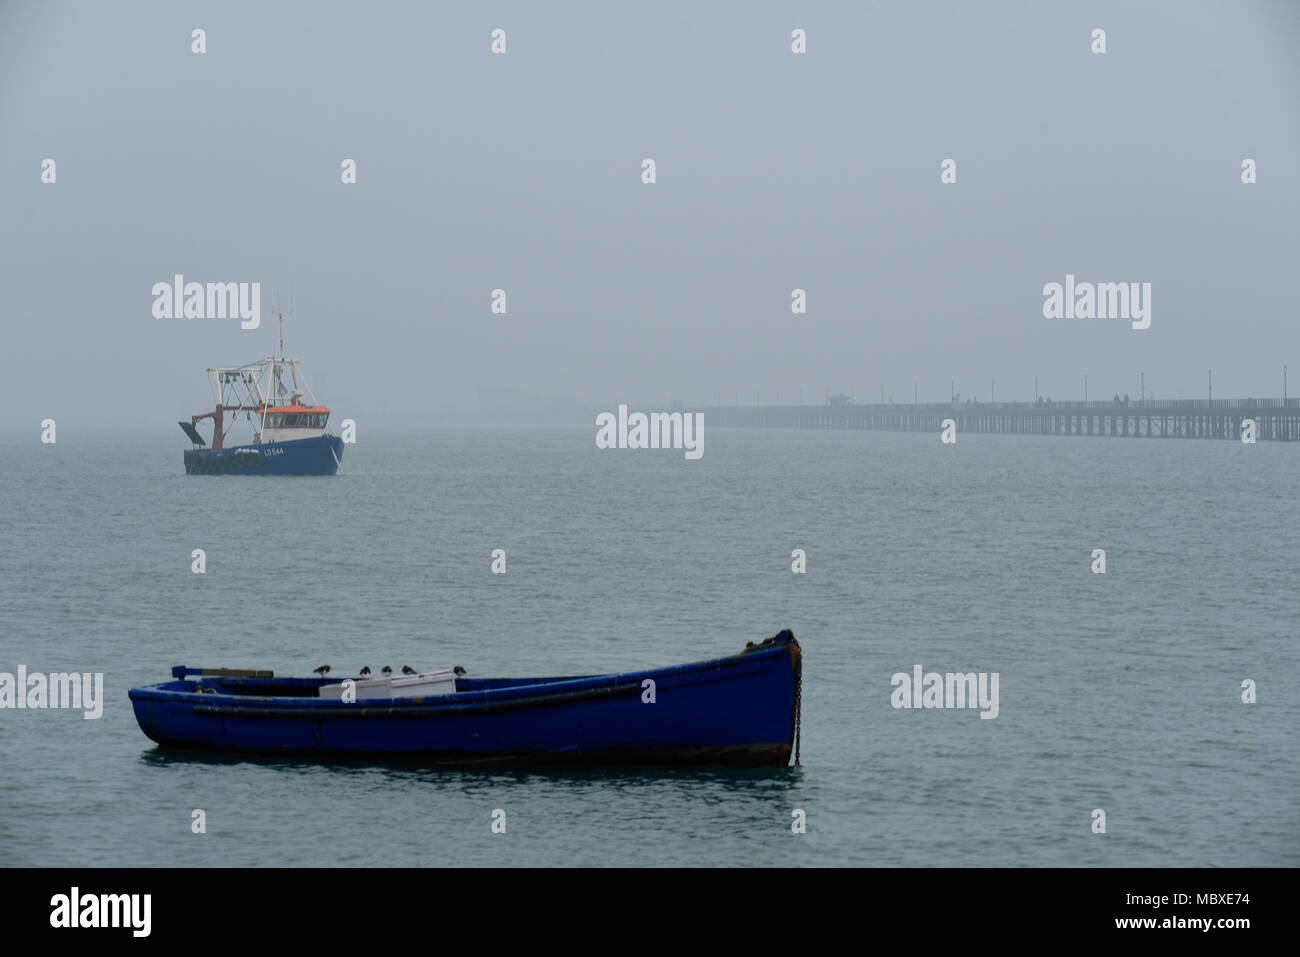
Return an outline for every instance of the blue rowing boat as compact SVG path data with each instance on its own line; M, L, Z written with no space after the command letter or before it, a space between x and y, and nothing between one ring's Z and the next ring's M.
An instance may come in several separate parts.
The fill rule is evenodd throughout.
M653 670L581 677L475 678L449 672L388 678L275 677L272 672L174 667L172 681L132 688L129 693L141 731L162 746L297 755L319 758L411 759L438 765L565 763L570 764L671 764L786 765L797 748L801 695L801 649L787 629L732 656Z

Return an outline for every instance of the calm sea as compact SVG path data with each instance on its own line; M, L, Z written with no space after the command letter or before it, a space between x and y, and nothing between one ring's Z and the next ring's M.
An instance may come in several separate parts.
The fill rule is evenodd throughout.
M5 864L114 865L693 865L1271 865L1300 863L1300 595L1300 447L1275 444L968 435L951 448L928 435L711 429L699 462L672 451L597 451L593 429L433 431L418 436L362 432L335 479L185 477L180 435L82 435L61 423L56 446L41 445L38 430L0 438L0 670L104 672L106 705L100 721L65 711L0 710L0 858ZM168 677L171 665L263 667L298 675L326 662L339 670L462 665L477 676L622 671L723 655L789 626L805 652L802 767L788 769L529 774L196 759L163 755L136 727L126 689ZM890 676L924 670L999 673L999 715L987 721L975 710L895 710ZM507 552L507 574L489 572L495 548ZM806 550L807 574L791 573L792 550ZM191 573L193 549L206 550L206 575ZM1107 573L1091 573L1094 548L1106 549ZM1257 682L1258 703L1241 702L1243 680ZM792 810L806 812L807 833L791 833ZM493 810L506 811L507 833L491 833ZM206 812L206 834L191 833L193 810ZM1106 834L1092 833L1094 809L1106 812Z

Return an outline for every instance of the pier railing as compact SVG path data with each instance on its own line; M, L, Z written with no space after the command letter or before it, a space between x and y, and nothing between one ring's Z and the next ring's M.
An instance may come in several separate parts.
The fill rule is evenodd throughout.
M1119 399L1071 402L1041 401L979 403L972 400L950 403L897 403L752 406L723 406L702 409L706 422L714 426L939 432L950 419L959 432L1047 435L1098 435L1132 437L1242 439L1252 431L1257 440L1300 441L1300 398L1260 398L1206 400L1162 399L1128 400Z

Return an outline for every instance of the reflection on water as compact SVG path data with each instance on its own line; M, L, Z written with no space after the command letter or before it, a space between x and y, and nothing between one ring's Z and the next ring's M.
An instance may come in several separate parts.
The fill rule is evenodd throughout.
M524 787L547 786L579 790L590 789L612 790L667 786L694 793L712 792L740 795L746 792L765 795L775 791L796 789L802 778L803 767L734 768L705 766L683 767L633 764L584 768L571 766L531 767L527 769L431 767L415 759L289 759L279 756L251 753L243 754L200 749L155 746L142 752L139 759L148 766L163 769L172 766L253 766L311 779L326 775L356 776L382 780L394 786L422 785L452 791L485 786L519 785Z

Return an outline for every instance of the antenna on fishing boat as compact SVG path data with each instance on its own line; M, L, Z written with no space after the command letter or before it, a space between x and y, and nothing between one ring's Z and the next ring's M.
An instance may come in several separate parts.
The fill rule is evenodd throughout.
M279 293L277 288L276 297L276 307L273 313L279 321L279 358L284 359L283 338L283 322L284 314L280 306Z
M273 354L269 359L268 384L269 394L278 400L284 397L285 389L281 375L281 366L285 359L283 343L283 321L285 314L281 307L279 291L277 288L275 308L272 313L279 320L279 353L278 358Z
M283 336L283 322L284 312L279 313L280 325L280 357L284 359ZM291 283L291 295L290 307L288 315L292 316L294 311L294 305L293 286Z
M279 359L283 360L285 357L283 343L283 320L286 314L292 316L294 311L293 304L293 288L291 284L291 301L288 313L284 312L280 305L279 293L278 288L276 294L276 307L273 313L279 321Z

